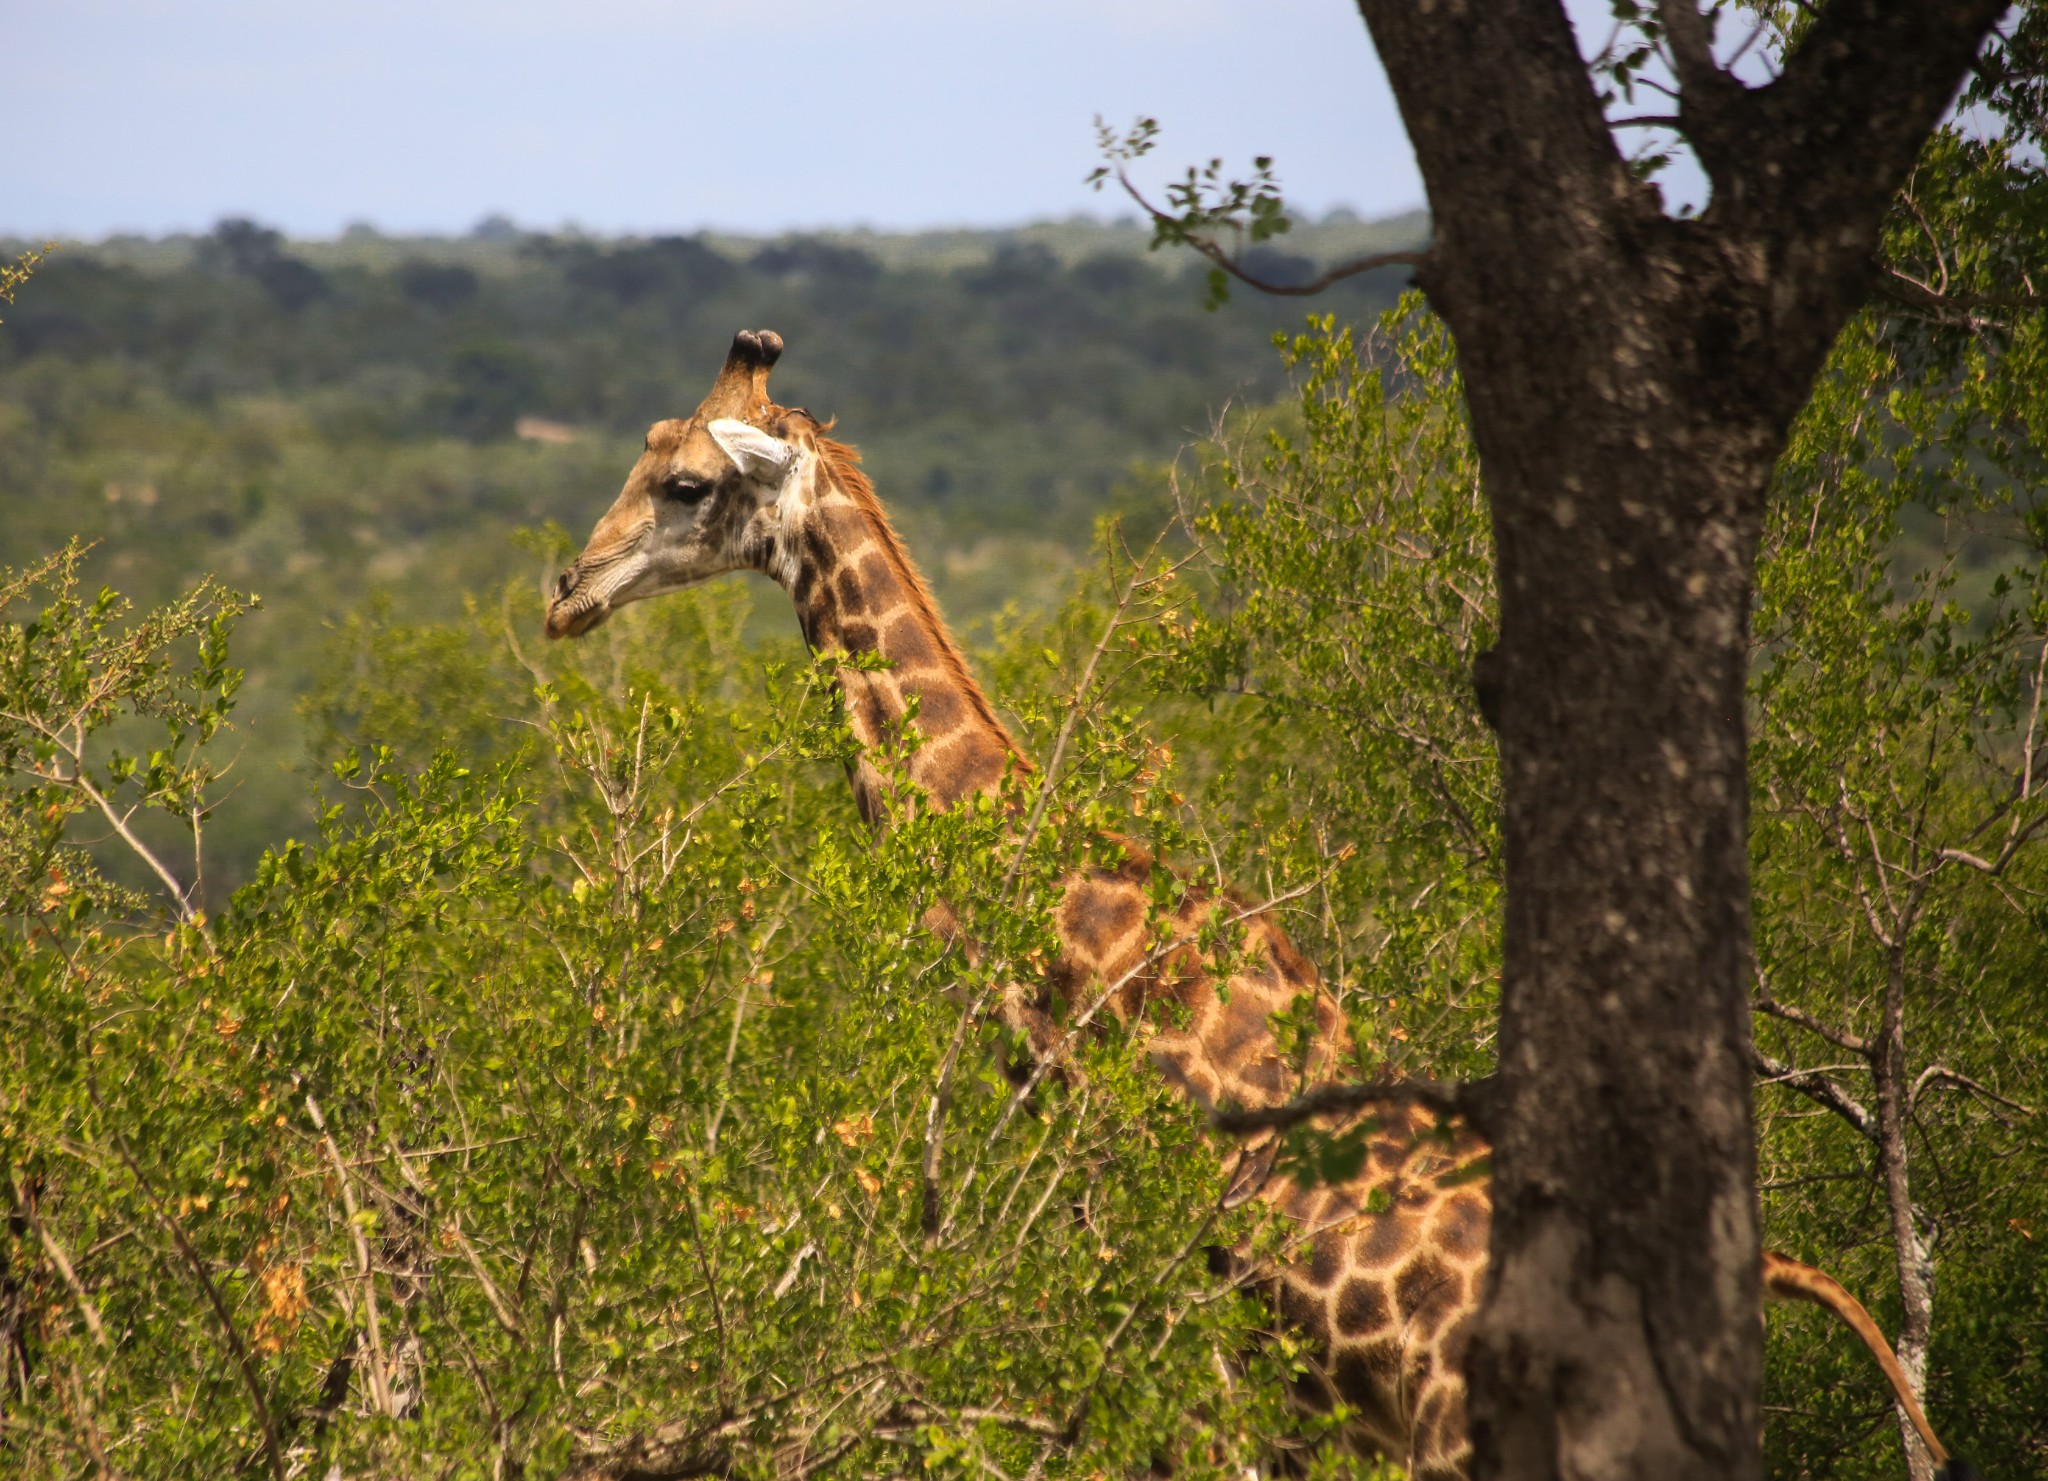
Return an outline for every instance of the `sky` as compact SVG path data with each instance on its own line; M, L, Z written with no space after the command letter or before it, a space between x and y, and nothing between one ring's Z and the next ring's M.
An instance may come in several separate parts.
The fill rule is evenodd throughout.
M359 221L390 233L457 233L498 212L526 226L610 233L985 226L1126 208L1081 183L1095 163L1094 116L1122 127L1142 112L1165 129L1149 183L1216 154L1237 165L1272 154L1293 206L1315 216L1341 204L1373 218L1420 207L1424 195L1397 112L1356 10L1344 0L1039 0L1023 5L954 0L778 0L773 6L660 0L0 0L10 143L0 154L0 235L76 237L203 230L224 216L246 215L300 237L328 237Z

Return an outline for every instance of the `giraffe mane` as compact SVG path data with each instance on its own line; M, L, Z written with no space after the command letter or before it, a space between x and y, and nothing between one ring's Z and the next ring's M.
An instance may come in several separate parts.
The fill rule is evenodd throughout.
M848 495L872 525L886 559L905 588L912 610L935 639L940 663L984 721L1000 736L1017 772L1027 774L1036 770L998 717L963 656L921 571L911 558L880 499L860 465L859 450L825 435L832 427L803 412L815 430L815 446L833 482Z

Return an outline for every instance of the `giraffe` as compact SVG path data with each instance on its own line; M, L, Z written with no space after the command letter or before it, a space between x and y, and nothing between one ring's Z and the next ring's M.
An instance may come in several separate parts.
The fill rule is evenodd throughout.
M619 607L742 568L767 574L787 592L811 649L878 656L885 663L837 669L847 721L863 752L849 773L862 818L881 828L905 801L891 789L908 783L930 808L949 808L1033 770L980 689L851 449L806 411L773 404L766 381L784 346L772 331L741 331L709 393L692 416L655 423L619 497L559 581L544 618L550 638L587 634ZM1387 1456L1420 1481L1459 1481L1469 1462L1462 1358L1485 1275L1491 1209L1485 1173L1488 1145L1470 1127L1414 1105L1374 1111L1360 1172L1345 1183L1310 1187L1274 1169L1275 1137L1241 1144L1230 1169L1230 1198L1262 1200L1292 1224L1292 1256L1256 1274L1282 1318L1306 1335L1316 1356L1297 1389L1304 1405L1352 1411L1339 1441L1361 1457ZM1118 865L1070 874L1054 918L1062 949L1039 980L998 1010L1037 1056L1055 1052L1060 1015L1099 995L1116 1018L1142 1029L1148 1054L1167 1081L1205 1110L1273 1108L1351 1065L1352 1044L1335 1000L1277 921L1226 894L1188 888L1160 949L1147 891L1154 860L1131 844ZM1948 1461L1880 1331L1856 1299L1821 1271L1768 1252L1760 1274L1767 1298L1819 1303L1849 1325L1870 1349L1938 1465ZM1243 914L1244 963L1222 982L1205 972L1191 942L1215 910ZM1288 1059L1273 1020L1305 998L1314 1006L1307 1051ZM920 739L895 783L868 756L900 739L912 711ZM1320 1119L1331 1130L1360 1125L1356 1115Z

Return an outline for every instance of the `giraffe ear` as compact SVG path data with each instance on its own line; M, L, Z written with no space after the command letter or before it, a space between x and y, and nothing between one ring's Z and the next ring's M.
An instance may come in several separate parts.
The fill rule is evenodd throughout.
M706 430L746 477L785 469L796 454L790 445L738 419L721 418L709 422Z

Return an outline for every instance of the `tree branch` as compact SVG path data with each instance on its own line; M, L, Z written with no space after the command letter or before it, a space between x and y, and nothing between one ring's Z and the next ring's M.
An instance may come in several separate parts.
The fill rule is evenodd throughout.
M1349 277L1389 266L1407 266L1419 269L1427 260L1427 250L1401 250L1368 255L1329 269L1313 280L1300 284L1279 284L1261 278L1245 269L1213 243L1205 239L1190 237L1187 243L1235 278L1258 291L1277 296L1312 296Z
M1235 279L1256 290L1275 296L1312 296L1349 277L1389 266L1421 267L1427 259L1427 250L1402 250L1371 254L1331 268L1306 284L1280 284L1261 277L1247 269L1211 237L1185 230L1181 221L1155 207L1131 182L1121 167L1115 173L1119 184L1128 196L1151 217L1155 225L1171 228L1173 235Z
M2038 1114L2034 1108L1999 1094L1975 1079L1940 1064L1929 1064L1919 1075L1908 1092L1907 1099L1909 1109L1916 1103L1922 1091L1932 1084L1945 1084L1976 1095L2026 1116Z
M1879 1139L1876 1119L1867 1109L1828 1078L1816 1072L1793 1068L1758 1048L1752 1047L1753 1062L1767 1083L1781 1084L1836 1112L1863 1136L1875 1145Z
M25 1218L70 1291L96 1344L104 1349L110 1341L97 1308L87 1293L66 1253L45 1225L18 1174L9 1173L17 1207Z
M1001 1427L1054 1440L1061 1443L1071 1443L1073 1438L1068 1426L1044 1417L985 1407L971 1407L947 1409L932 1405L920 1399L910 1399L900 1406L906 1415L926 1422L949 1419L961 1423L991 1423Z
M459 1219L451 1218L443 1227L445 1233L452 1236L464 1256L501 1327L509 1337L520 1338L523 1334L517 1316L511 1309L472 1243L460 1226ZM428 1188L411 1166L408 1158L441 1154L442 1149L433 1149L407 1154L387 1140L387 1144L401 1174L417 1195L417 1201L407 1200L413 1214L424 1224L432 1220L432 1199ZM521 1140L525 1138L508 1138L504 1141Z
M2022 824L2015 823L1995 858L1990 860L1964 850L1945 847L1937 850L1937 858L1944 862L1961 863L1993 878L2000 877L2035 833L2048 823L2048 811L2043 811Z
M111 801L94 786L85 772L82 756L74 753L75 775L70 779L53 778L82 792L99 810L130 850L156 874L171 896L180 924L192 924L199 922L199 913L187 889L130 828L125 817L114 808Z
M1659 14L1669 48L1673 70L1680 84L1679 105L1683 133L1716 185L1722 180L1731 161L1729 136L1742 122L1742 104L1747 88L1718 65L1712 54L1712 28L1693 0L1659 0Z
M921 1230L927 1242L935 1240L939 1232L941 1216L939 1178L946 1116L952 1097L953 1079L960 1052L971 1026L985 1009L992 987L986 987L974 1004L963 1011L944 1056L928 1103L923 1152L920 1166L922 1197Z
M1846 1031L1833 1028L1803 1010L1780 1003L1767 995L1753 1000L1752 1006L1755 1010L1802 1028L1851 1053L1867 1058L1873 1051L1869 1041Z
M356 1249L365 1304L366 1335L370 1350L370 1390L377 1413L387 1416L395 1414L389 1387L381 1335L379 1306L375 1285L374 1266L360 1222L351 1179L337 1146L328 1130L317 1102L309 1092L305 1104L314 1126L319 1132L338 1181L348 1227Z
M1740 154L1730 181L1743 213L1769 213L1777 230L1828 220L1860 228L1828 240L1817 237L1801 252L1803 291L1859 297L1868 278L1842 272L1850 253L1867 253L1860 229L1867 220L1872 232L1924 141L1962 81L1986 35L2007 6L2007 0L1835 0L1818 10L1774 83L1749 93Z
M1407 0L1357 0L1397 100L1428 192L1435 242L1418 275L1435 306L1457 326L1460 292L1516 295L1525 280L1548 281L1559 315L1572 313L1572 293L1558 283L1557 266L1591 239L1611 241L1608 228L1617 204L1642 197L1614 141L1562 6L1555 0L1491 0L1481 7L1420 7ZM1506 240L1518 243L1518 257L1504 263L1496 248Z
M1962 293L1935 289L1888 263L1874 288L1879 295L1908 308L1966 316L1982 311L2017 313L2035 312L2048 307L2048 301L2033 295L2019 297Z

